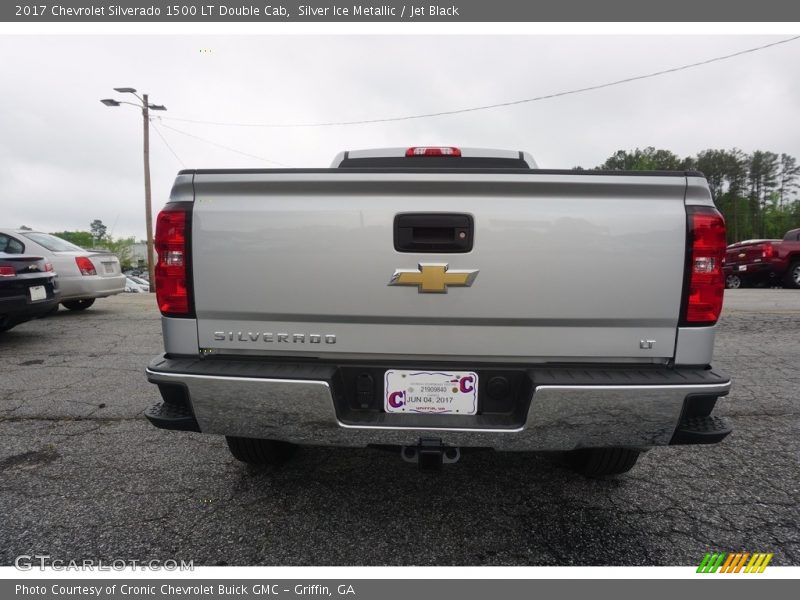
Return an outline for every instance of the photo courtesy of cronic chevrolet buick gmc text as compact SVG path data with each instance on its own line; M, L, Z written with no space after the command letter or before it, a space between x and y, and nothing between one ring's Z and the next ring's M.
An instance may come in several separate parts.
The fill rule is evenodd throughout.
M492 448L505 451L563 451L575 469L592 477L629 471L642 451L658 446L715 443L730 433L729 425L711 413L718 398L730 392L730 379L711 366L716 325L723 304L725 227L702 173L543 170L524 152L446 147L413 147L342 152L329 169L188 170L178 173L169 201L157 217L155 285L164 334L164 353L153 359L145 372L164 400L145 413L157 427L224 435L235 458L250 463L279 463L299 444L396 448L400 458L428 469L459 460L463 448Z

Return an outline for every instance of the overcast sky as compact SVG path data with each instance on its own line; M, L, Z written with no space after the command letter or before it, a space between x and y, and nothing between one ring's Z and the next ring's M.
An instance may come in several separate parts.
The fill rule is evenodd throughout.
M761 149L800 155L800 41L686 71L597 91L505 108L421 120L343 127L280 129L207 125L170 120L166 117L241 123L303 123L379 118L442 111L520 99L599 84L727 54L782 39L768 36L323 36L4 36L0 37L0 226L28 226L45 231L86 230L93 219L101 219L115 237L144 237L141 115L132 107L106 108L98 99L121 96L110 89L126 85L151 94L151 101L168 107L158 128L181 161L174 157L155 130L150 134L154 214L166 200L175 174L180 168L270 167L274 164L232 152L166 128L173 128L252 155L297 167L326 167L339 150L371 147L440 144L528 150L544 168L593 167L617 150L653 145L686 156L707 148Z

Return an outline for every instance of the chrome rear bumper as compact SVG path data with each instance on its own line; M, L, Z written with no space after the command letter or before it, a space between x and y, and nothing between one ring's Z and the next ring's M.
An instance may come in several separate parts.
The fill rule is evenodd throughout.
M728 393L731 381L719 373L701 369L678 371L661 369L643 378L654 383L644 383L619 370L584 368L577 371L532 368L529 372L533 383L533 391L524 423L512 428L457 426L451 419L446 426L421 426L417 420L414 425L347 422L338 416L335 402L336 386L318 365L309 369L318 371L318 379L268 377L258 376L258 363L248 365L245 373L227 374L237 369L220 369L218 365L203 367L203 361L188 361L192 368L180 373L181 363L161 357L154 360L147 370L148 381L174 390L182 390L201 432L246 437L282 440L300 444L362 447L370 445L416 445L421 438L436 438L446 445L465 447L489 447L501 450L529 450L554 451L590 447L626 446L643 448L670 444L688 402L694 397L718 397ZM609 372L620 377L616 382Z

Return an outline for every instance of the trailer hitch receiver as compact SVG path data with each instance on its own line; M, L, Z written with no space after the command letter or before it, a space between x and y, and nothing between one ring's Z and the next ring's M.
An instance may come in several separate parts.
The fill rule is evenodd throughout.
M458 462L461 454L459 448L450 446L443 445L441 439L429 438L421 438L416 446L403 446L401 449L401 458L407 462L416 463L421 471L426 471L439 470L443 464L452 464Z

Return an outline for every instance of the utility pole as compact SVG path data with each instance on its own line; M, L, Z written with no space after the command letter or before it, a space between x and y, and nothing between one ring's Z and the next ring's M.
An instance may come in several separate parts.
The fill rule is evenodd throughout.
M147 257L150 289L151 293L155 291L155 282L154 275L155 259L153 233L151 199L151 185L149 151L149 110L156 110L163 111L167 109L164 105L149 104L149 94L144 94L140 97L134 88L121 87L113 89L120 93L129 93L139 99L140 103L135 103L110 99L100 100L104 105L110 107L117 107L124 103L141 108L143 120L143 152L146 222L147 250Z
M154 268L154 246L152 220L150 164L149 155L149 113L148 94L143 94L143 105L142 109L143 121L143 148L144 170L145 199L146 219L147 249L147 255L149 279L150 284L149 288L152 293L155 289Z

